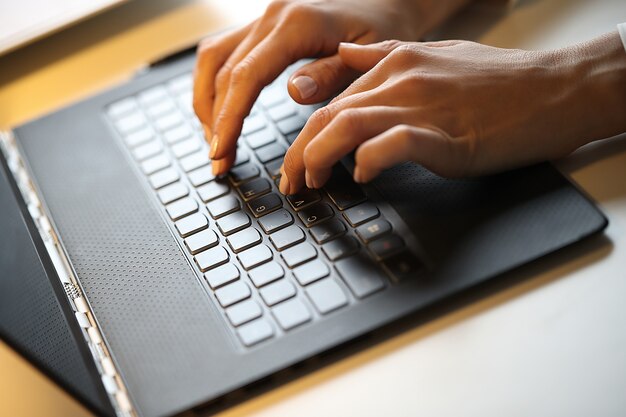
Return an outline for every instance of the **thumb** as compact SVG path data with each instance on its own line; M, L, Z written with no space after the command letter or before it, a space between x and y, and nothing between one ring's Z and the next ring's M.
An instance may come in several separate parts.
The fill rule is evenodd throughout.
M288 89L290 96L296 101L301 104L309 104L321 102L330 98L345 88L359 76L358 72L345 65L339 55L334 55L329 57L321 58L303 66L292 74L289 80Z
M363 45L352 43L341 42L339 46L339 55L344 65L361 73L364 73L370 70L375 66L392 51L404 43L397 40L389 40L373 44Z

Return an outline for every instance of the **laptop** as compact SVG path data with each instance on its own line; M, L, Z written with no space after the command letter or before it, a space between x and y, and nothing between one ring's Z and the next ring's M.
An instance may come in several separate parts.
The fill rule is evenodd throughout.
M283 155L315 107L296 105L285 91L289 70L263 91L243 126L235 165L223 179L212 176L208 149L192 107L193 53L186 53L160 63L123 85L0 134L0 335L8 342L98 415L156 417L178 415L207 415L211 404L348 342L499 277L516 268L603 231L608 221L590 200L548 163L479 178L449 180L409 163L388 170L370 184L358 185L350 179L353 162L349 156L336 165L326 187L282 196L277 187Z

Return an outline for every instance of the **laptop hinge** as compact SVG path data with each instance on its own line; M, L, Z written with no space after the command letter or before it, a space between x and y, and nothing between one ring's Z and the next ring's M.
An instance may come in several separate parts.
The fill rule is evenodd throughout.
M47 214L38 195L24 163L12 132L8 131L0 131L0 150L6 159L10 171L28 208L29 213L40 235L67 297L76 319L91 353L102 382L117 415L121 417L137 417L138 414L129 397L126 387L107 347L92 310L73 272L67 257L61 246Z

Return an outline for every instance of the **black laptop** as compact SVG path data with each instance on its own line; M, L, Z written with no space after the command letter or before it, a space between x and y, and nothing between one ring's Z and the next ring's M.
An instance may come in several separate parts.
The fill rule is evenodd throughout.
M184 413L202 415L207 404L426 307L601 231L608 222L592 202L547 163L492 176L459 180L445 180L412 163L389 169L369 185L359 186L351 180L352 161L348 157L336 166L327 186L284 197L276 187L283 156L314 108L296 105L287 95L285 74L264 90L245 121L233 169L223 179L212 176L207 146L192 110L192 53L155 66L124 85L1 134L0 180L0 334L6 340L98 415L158 417Z

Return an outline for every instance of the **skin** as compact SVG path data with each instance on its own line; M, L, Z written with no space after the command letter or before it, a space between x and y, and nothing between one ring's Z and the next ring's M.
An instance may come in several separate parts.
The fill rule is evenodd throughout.
M338 51L344 64L365 74L327 105L315 112L286 154L280 188L283 193L294 193L304 185L314 188L322 186L328 179L332 165L349 152L356 150L354 178L358 182L368 182L385 169L406 161L413 161L444 177L476 176L565 156L588 142L613 136L626 131L626 53L616 31L589 42L558 50L544 52L501 49L464 41L450 41L427 43L390 41L364 46L343 43Z
M405 161L420 163L437 174L448 177L480 175L564 156L586 143L626 132L626 112L617 110L626 108L626 54L616 31L589 42L553 51L525 51L495 48L471 42L455 41L423 43L393 40L373 43L388 38L415 39L442 21L466 0L437 1L393 0L384 4L374 0L336 0L332 1L274 1L260 19L237 31L205 40L199 47L194 90L194 107L210 140L214 174L224 174L232 164L242 123L261 90L293 62L303 57L316 56L320 58L298 70L289 80L288 89L294 100L304 104L322 101L342 91L330 104L315 112L285 156L279 190L286 194L295 193L306 184L310 188L320 187L327 181L331 166L349 152L356 151L354 177L357 182L368 182L385 169ZM312 84L296 82L302 75L312 80L315 88L303 88Z
M468 0L289 0L273 1L262 17L242 28L229 33L207 38L200 43L195 71L194 96L194 109L203 125L206 137L210 144L210 156L213 160L213 170L216 175L226 173L235 159L236 143L245 117L250 111L262 88L271 82L291 64L304 57L319 57L316 61L303 67L294 73L288 84L288 90L293 99L302 104L316 103L328 99L345 88L360 75L358 71L347 66L338 54L339 42L371 43L389 39L415 40L444 20ZM296 80L305 81L307 95L301 94L303 83Z

